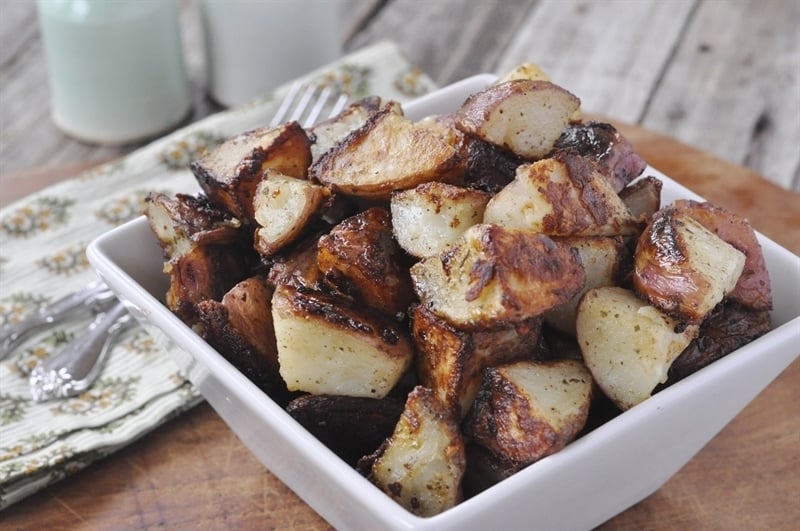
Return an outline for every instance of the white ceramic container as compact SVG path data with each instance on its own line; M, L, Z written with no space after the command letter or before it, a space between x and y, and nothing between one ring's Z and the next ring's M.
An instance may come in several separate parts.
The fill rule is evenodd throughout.
M368 482L312 436L161 303L168 284L162 272L162 252L145 219L141 217L98 238L89 246L88 258L101 276L155 335L178 346L175 358L204 396L259 460L337 529L434 530L517 530L591 529L651 494L666 482L798 356L800 341L800 258L759 234L774 288L773 331L659 393L568 445L564 450L543 459L480 494L432 518L422 518L412 515ZM403 107L410 118L456 109L468 95L490 84L496 78L483 74L457 83ZM663 198L666 203L678 198L700 198L651 167L646 172L663 180Z
M81 140L101 144L123 144L150 138L167 131L180 123L189 113L191 106L190 89L185 70L181 40L177 0L142 1L136 0L38 0L37 5L51 92L52 117L57 126L66 133Z

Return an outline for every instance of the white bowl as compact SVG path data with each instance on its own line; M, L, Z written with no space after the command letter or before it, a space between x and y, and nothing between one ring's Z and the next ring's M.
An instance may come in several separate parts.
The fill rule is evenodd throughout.
M420 518L406 511L337 457L165 307L162 302L168 280L162 272L162 254L156 239L143 216L103 235L89 245L88 258L97 271L153 335L166 341L178 364L212 406L261 462L337 529L437 530L454 529L591 529L655 492L797 357L800 338L799 258L759 234L771 277L776 306L772 315L773 331L659 393L568 445L564 450L543 459L480 494L433 518ZM469 78L404 106L410 118L454 110L471 94L495 80L490 74ZM663 203L679 198L701 198L650 167L646 172L663 180Z

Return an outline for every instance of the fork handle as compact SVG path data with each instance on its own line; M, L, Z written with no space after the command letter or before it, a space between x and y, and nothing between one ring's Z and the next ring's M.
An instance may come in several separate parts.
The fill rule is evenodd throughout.
M110 309L98 315L88 327L86 333L69 343L56 354L48 358L35 367L28 378L32 398L36 401L43 401L55 398L63 398L76 395L85 390L93 383L111 346L111 340L130 319L123 304L117 301Z
M102 282L97 281L91 283L82 289L67 295L43 307L28 318L19 323L3 328L0 332L0 361L12 352L32 333L42 328L62 321L69 316L76 316L108 302L113 295L109 288Z

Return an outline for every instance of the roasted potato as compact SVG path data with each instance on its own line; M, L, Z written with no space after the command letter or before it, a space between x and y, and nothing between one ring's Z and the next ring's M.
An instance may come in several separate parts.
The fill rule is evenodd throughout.
M484 210L489 198L488 194L477 190L471 190L440 182L428 182L409 190L395 192L392 196L390 204L393 231L398 244L409 254L417 258L422 258L440 253L446 247L454 243L469 227L482 221Z
M257 224L254 237L255 249L264 257L270 256L294 241L308 228L309 222L318 215L324 203L329 197L329 191L324 187L303 179L298 179L287 176L270 169L265 172L262 180L258 185L253 199L254 211L254 218Z
M171 198L163 193L151 192L145 199L145 214L151 229L156 236L162 249L166 261L176 260L187 252L195 245L237 243L244 241L245 232L241 230L241 222L225 211L219 209L204 197L197 197L180 193Z
M698 335L670 366L667 386L680 380L752 341L771 330L769 311L754 311L731 300L717 305L701 324Z
M551 79L547 73L537 64L529 62L525 62L518 65L497 80L497 84L518 79L538 80L545 81L551 81Z
M201 301L197 305L201 334L206 341L281 405L286 403L288 396L285 384L280 376L277 349L270 306L273 290L267 283L263 276L254 276L238 283L223 296L221 301L207 300Z
M635 251L632 284L635 291L659 309L681 321L698 324L736 285L745 265L745 255L704 227L686 212L671 206L658 211L639 239Z
M546 323L564 334L575 337L575 322L578 302L585 292L595 287L617 285L624 276L629 268L630 256L624 241L621 237L612 238L602 237L575 237L571 238L556 238L558 242L569 246L577 250L585 273L585 281L582 289L567 302L544 312L543 317Z
M405 399L391 395L381 399L335 395L304 395L291 400L285 410L296 420L342 459L355 468L361 458L374 452L392 433L404 409Z
M458 422L451 411L438 401L430 389L418 386L409 393L404 410L391 436L370 460L372 464L367 477L379 488L409 511L419 516L432 516L456 505L463 497L461 482L466 467L465 446Z
M486 369L479 393L465 422L465 432L473 440L504 459L515 463L530 464L561 449L581 431L586 422L591 404L593 384L592 376L582 362L575 360L556 360L547 362L529 361L520 361Z
M165 301L167 306L189 324L194 324L197 319L197 303L207 299L220 300L228 289L249 275L257 260L251 251L249 240L239 221L211 204L206 198L179 194L172 198L160 193L150 193L145 200L145 214L150 226L160 243L164 258L164 272L170 276L170 284Z
M577 338L586 364L599 387L622 410L628 409L648 398L660 383L666 382L670 365L698 334L698 325L685 325L636 296L631 290L613 286L592 289L585 294L579 303L576 322Z
M411 332L416 350L416 370L421 384L431 389L439 401L453 410L459 420L467 413L478 391L482 378L484 368L522 359L530 359L539 339L542 318L536 317L517 323L472 331L460 330L421 305L415 305L411 312Z
M326 291L328 287L317 262L317 244L322 232L316 231L305 236L288 249L270 258L270 264L267 279L268 283L274 287L283 284L288 284L301 290L320 291Z
M514 179L518 167L527 161L501 148L477 138L471 138L467 145L466 154L466 167L463 179L463 186L474 189L484 191L493 196Z
M580 108L580 100L568 91L548 81L524 79L516 79L494 85L469 97L459 109L456 116L457 127L466 133L503 148L525 159L532 160L544 157L551 152L557 139L561 136L571 117Z
M457 149L443 140L438 134L425 127L416 124L388 108L383 108L370 116L362 127L354 131L319 158L309 170L311 176L336 192L373 200L388 200L394 191L412 188L424 182L439 180L446 181L456 179L463 171L463 166Z
M343 221L319 238L317 260L318 266L326 281L343 293L369 306L374 310L391 315L405 314L413 296L410 277L402 251L393 237L390 212L382 207L373 207Z
M655 177L651 176L647 176L637 180L624 187L619 193L620 198L628 209L634 219L645 223L649 222L652 217L661 207L661 192L663 185L662 181Z
M576 250L555 242L545 235L509 229L497 225L481 224L470 227L457 242L437 256L428 257L413 265L410 270L417 296L428 309L459 327L469 329L494 327L512 322L524 321L571 299L583 287L585 274Z
M559 152L571 151L592 162L598 172L607 179L615 192L619 192L629 183L643 172L648 165L638 154L633 147L617 130L613 125L604 122L589 121L570 123L555 143L553 155Z
M200 159L191 163L190 168L201 188L213 203L249 225L253 224L254 218L253 198L257 187L267 169L271 169L291 177L306 179L311 159L311 143L305 130L297 122L290 122L275 128L261 128L242 133L226 141Z
M565 152L552 158L521 166L517 169L515 179L495 195L488 203L484 215L484 222L556 236L611 236L637 234L639 229L638 224L606 179L595 170L592 164L576 154Z
M745 263L740 277L732 291L727 296L754 312L770 311L773 306L770 280L762 250L754 230L748 221L725 209L707 202L699 202L691 200L678 200L673 203L674 208L685 213L745 255Z
M326 394L376 398L383 398L390 392L411 365L413 358L412 345L407 333L398 323L362 306L357 307L346 300L326 294L299 290L283 283L276 288L272 300L272 312L281 374L290 391L303 391L315 394Z
M369 117L383 107L388 104L394 112L402 114L402 110L399 104L395 102L384 102L379 96L369 96L348 105L337 115L315 125L308 130L311 145L312 163L317 160L337 143L347 137L348 134L364 125Z

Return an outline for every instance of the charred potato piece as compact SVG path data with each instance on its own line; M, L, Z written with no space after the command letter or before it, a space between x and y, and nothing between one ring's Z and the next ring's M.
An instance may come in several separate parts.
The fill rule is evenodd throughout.
M630 255L622 238L591 237L575 238L559 238L555 240L570 246L577 250L585 271L585 282L583 288L569 301L549 310L543 314L544 321L557 330L573 337L575 336L575 322L578 302L583 294L590 289L603 286L617 285L629 268L630 260Z
M493 196L514 179L517 168L526 162L519 157L494 145L474 137L468 144L465 174L463 180L464 186L487 192Z
M571 117L580 108L580 100L568 91L548 81L524 79L517 79L493 85L469 97L457 112L456 121L458 128L466 133L503 148L525 159L535 160L550 153L557 139L561 136Z
M230 214L215 207L204 196L197 197L185 194L176 194L173 198L161 193L152 192L146 197L144 211L151 229L158 239L163 251L164 257L167 261L177 259L185 254L194 246L200 244L216 244L235 243L243 241L244 233L239 220L230 216Z
M325 279L342 292L381 312L393 315L406 312L413 296L410 277L400 248L393 237L390 214L385 208L373 207L343 221L319 239L317 261Z
M368 96L345 107L339 114L312 127L308 131L312 143L311 147L312 161L316 161L337 143L345 138L353 131L363 126L369 117L387 104L379 96ZM393 111L402 114L399 104L395 102L389 102Z
M551 158L518 167L514 180L488 202L484 215L484 223L494 223L508 227L532 231L554 236L611 236L637 234L639 229L638 224L606 179L596 172L593 166L582 157L566 152Z
M285 250L279 254L270 258L270 265L267 280L270 285L274 287L283 284L287 284L299 289L315 291L325 291L326 287L325 280L317 262L317 243L320 235L318 231L305 236L289 249Z
M165 301L167 307L190 325L197 322L197 304L205 299L220 300L228 289L241 280L247 277L256 262L247 239L238 220L214 206L206 198L177 194L173 199L158 193L150 193L146 199L145 213L149 225L159 241L165 258L163 271L171 278Z
M412 189L393 193L390 205L393 231L399 245L410 255L419 258L439 254L446 247L454 243L469 227L482 221L484 210L489 198L488 194L477 190L471 190L440 182L429 182Z
M273 170L267 170L262 181L257 186L253 202L255 210L254 218L258 226L255 232L254 240L255 249L264 257L270 256L294 241L307 229L309 222L317 216L329 195L328 189L304 179L298 179L281 174Z
M461 328L493 327L511 322L519 322L536 316L553 307L568 301L580 290L584 283L584 271L576 250L558 243L544 235L508 229L497 225L480 224L470 227L456 243L439 255L423 259L410 269L415 291L422 303L433 312Z
M675 360L670 367L668 385L682 379L758 338L771 330L769 311L753 311L749 308L745 308L735 302L728 301L716 306L700 326L699 334Z
M328 395L305 395L292 400L286 407L287 412L304 427L341 458L354 468L362 457L375 451L392 433L404 409L404 400L394 396L388 396L382 399Z
M364 126L354 131L322 156L310 167L310 175L336 192L373 200L388 200L393 191L412 188L424 182L438 180L447 181L455 178L463 171L458 151L430 129L417 125L389 108L384 108L371 115Z
M433 390L438 400L451 409L459 419L466 415L480 387L484 368L521 359L530 358L539 338L541 327L541 318L535 317L519 323L471 331L459 330L421 305L415 305L411 312L411 331L416 349L416 369L421 384Z
M197 304L204 300L221 300L227 291L237 283L251 275L252 265L247 257L250 250L243 246L233 244L229 245L202 245L198 244L191 247L179 258L168 261L165 270L170 276L170 284L165 299L166 306L188 324L193 325L198 319Z
M664 184L657 178L652 176L648 176L637 180L623 188L619 193L620 198L628 209L634 219L645 223L649 222L652 217L661 207L661 191Z
M430 389L419 386L409 393L404 410L391 436L376 453L367 477L380 489L412 513L424 517L436 515L460 502L463 496L461 484L466 464L465 447L458 423L452 412L437 400Z
M258 185L267 169L272 169L286 175L297 178L306 178L311 159L310 141L304 129L297 122L290 122L275 128L260 128L243 133L228 140L200 159L190 164L190 168L195 176L201 188L212 202L227 211L247 224L253 224L254 212L253 199Z
M770 311L773 306L770 280L762 250L754 230L748 221L725 209L707 202L700 202L689 200L678 200L672 205L678 210L686 213L706 228L743 253L746 257L742 273L733 290L728 294L729 298L754 311Z
M528 465L524 463L513 462L501 456L478 444L471 442L467 444L466 451L467 466L463 480L463 486L465 497L469 498L483 491L520 471Z
M656 307L682 321L698 324L736 285L745 265L745 255L710 231L684 211L668 207L658 211L639 239L635 250L632 283L634 290Z
M270 305L273 292L263 276L255 276L239 282L225 294L220 302L212 300L201 301L197 306L202 335L207 342L280 404L285 404L288 396L285 384L280 377L276 342L274 332Z
M356 307L347 301L327 294L301 291L285 284L276 287L272 301L272 311L281 375L290 391L303 391L315 394L328 394L360 397L383 398L390 392L413 362L413 350L407 332L395 322L363 307Z
M590 121L570 123L556 142L554 148L555 153L562 151L572 151L592 161L598 172L607 179L615 192L619 192L629 183L643 172L648 165L638 154L630 143L617 130L613 125L604 122Z
M591 406L593 383L591 374L581 362L574 360L557 360L548 362L522 361L486 369L479 393L465 422L465 431L474 441L507 460L515 463L530 464L563 448L584 428Z
M670 365L698 333L697 325L686 326L636 296L632 291L618 287L602 287L591 290L584 295L578 307L576 326L578 340L586 364L599 387L622 410L629 409L649 397L657 386L667 380Z

